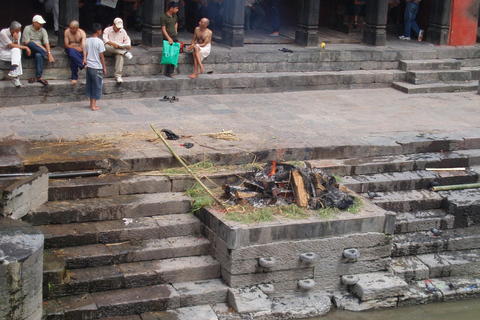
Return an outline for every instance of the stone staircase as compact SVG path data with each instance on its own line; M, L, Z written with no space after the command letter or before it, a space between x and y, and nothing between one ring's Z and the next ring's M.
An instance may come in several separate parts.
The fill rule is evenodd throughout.
M210 242L202 236L202 226L199 220L188 212L191 208L190 199L182 192L172 192L172 183L168 178L133 175L116 179L112 177L80 178L69 180L50 180L49 201L23 219L36 226L45 235L44 270L44 319L95 319L155 312L186 307L225 302L227 298L227 288L220 276L220 264L210 255L211 247Z
M476 80L480 78L480 56L477 47L457 49L453 52L443 48L438 48L415 52L405 49L399 50L388 48L377 50L365 46L330 49L306 48L290 45L286 46L294 52L280 52L280 46L259 46L230 49L218 45L205 62L205 74L194 80L187 78L193 71L192 54L184 53L180 55L176 78L172 79L163 76L163 67L160 63L161 48L148 48L140 45L132 48L133 59L125 61L123 73L124 84L117 84L113 78L114 62L113 57L106 57L107 76L104 80L102 99L133 99L153 97L214 94L247 93L260 93L294 91L340 89L379 88L405 86L414 86L418 92L441 92L457 90L454 84L435 84L430 82L442 79L449 81L458 80L469 80L470 84L461 83L462 86L472 90ZM34 76L34 62L28 58L24 64L23 88L19 89L14 87L10 80L0 82L0 106L14 106L44 103L58 103L85 100L85 83L83 70L79 75L80 81L74 86L70 85L69 58L57 47L51 50L55 58L55 63L45 62L44 76L49 82L49 86L45 87L39 83L29 84L25 80ZM0 80L7 80L9 65L5 62L0 61ZM437 68L449 68L437 74L427 73L421 75L422 69ZM432 88L418 91L424 85ZM416 84L411 84L403 81L412 81L412 76ZM412 93L414 89L409 89L405 92ZM434 88L441 85L441 89Z
M463 67L461 61L454 59L430 59L428 60L401 60L399 64L399 69L406 72L405 81L396 81L392 83L392 87L408 94L452 92L461 91L474 91L478 90L480 75L480 67Z
M457 152L418 154L403 156L363 159L358 159L358 165L352 160L346 161L349 165L342 170L351 172L342 179L342 184L368 198L368 191L376 193L377 197L370 197L372 202L386 210L395 212L397 216L392 252L391 275L385 274L382 279L400 278L409 284L410 288L394 292L390 306L402 306L451 299L458 299L459 296L478 295L478 272L480 264L480 189L469 189L434 192L428 189L432 184L445 185L475 183L479 181L479 175L469 167L477 169L480 163L479 150L465 150ZM361 301L350 310L362 310L362 305L375 306L380 296L373 295L367 303L362 295L358 295ZM431 293L427 292L425 280L435 286L435 291ZM426 169L458 168L463 166L466 170L436 170L430 171ZM435 233L433 229L440 230L441 234Z

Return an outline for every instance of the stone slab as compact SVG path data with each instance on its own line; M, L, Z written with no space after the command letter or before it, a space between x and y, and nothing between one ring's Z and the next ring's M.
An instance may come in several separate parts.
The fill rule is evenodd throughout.
M393 259L390 267L394 274L407 282L419 280L423 280L429 278L430 274L430 270L428 266L423 263L420 259L415 256L407 256Z
M228 291L228 303L236 312L241 313L249 313L261 311L266 311L271 309L272 305L272 301L257 287L248 287L250 288L234 289L230 288Z
M359 280L352 288L352 292L356 294L361 301L377 300L399 296L404 294L408 288L408 284L400 278L386 273L371 273L367 274L357 274Z
M330 309L332 305L330 298L327 294L313 293L312 294L296 295L273 299L272 313L280 317L287 319L301 319L324 316Z
M200 280L187 282L173 283L172 285L180 295L181 300L180 305L184 307L226 302L228 289L227 285L220 279L207 279L205 280Z

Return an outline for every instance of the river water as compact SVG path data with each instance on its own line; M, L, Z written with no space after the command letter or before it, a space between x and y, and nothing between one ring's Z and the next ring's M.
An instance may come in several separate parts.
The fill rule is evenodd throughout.
M480 320L480 299L471 299L473 300L456 301L436 303L396 308L391 308L382 310L361 312L351 312L338 310L333 308L326 316L312 319L319 320Z

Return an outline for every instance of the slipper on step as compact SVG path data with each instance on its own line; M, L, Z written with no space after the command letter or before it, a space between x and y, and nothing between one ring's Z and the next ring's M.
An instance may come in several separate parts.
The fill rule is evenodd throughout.
M37 78L37 80L36 81L44 85L48 85L48 82L42 78Z
M277 34L271 33L273 34L269 34L268 37L278 37L281 35Z
M285 48L280 49L278 50L284 52L289 53L293 53L293 51L289 49Z
M34 79L33 77L29 79L28 82L29 83L34 83L35 81L35 77Z

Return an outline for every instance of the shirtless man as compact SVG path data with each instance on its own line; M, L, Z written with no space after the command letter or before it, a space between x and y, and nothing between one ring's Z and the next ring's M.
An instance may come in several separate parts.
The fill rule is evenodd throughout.
M212 31L206 27L209 25L209 20L206 18L202 18L199 23L199 26L195 29L193 37L192 44L189 46L188 51L193 49L194 67L194 73L188 77L192 79L199 77L198 68L200 68L200 73L204 73L204 67L202 61L210 54L211 48Z
M86 34L83 30L79 28L79 22L75 20L70 22L69 27L65 30L64 35L64 39L65 51L70 58L71 58L70 65L72 76L71 85L75 85L78 80L78 69L82 70L84 67L84 58L83 53L85 46L86 38Z

